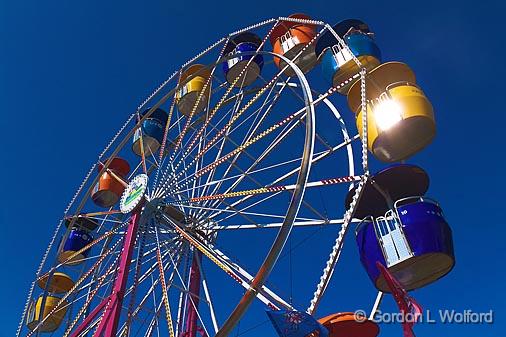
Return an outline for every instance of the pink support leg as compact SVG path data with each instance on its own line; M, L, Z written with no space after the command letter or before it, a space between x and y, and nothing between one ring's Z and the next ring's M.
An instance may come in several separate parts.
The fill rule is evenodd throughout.
M189 295L192 300L188 299L187 304L187 313L185 330L181 336L184 337L196 337L198 331L203 336L206 334L200 329L197 324L198 318L196 307L197 309L199 304L199 299L201 279L201 275L199 265L201 263L202 253L196 249L194 251L190 274Z
M133 249L135 244L135 239L139 223L140 213L140 206L131 215L121 255L119 268L111 295L104 299L81 324L71 335L71 337L76 337L85 329L98 314L105 305L103 317L96 331L95 336L112 337L116 336L123 300L126 287Z

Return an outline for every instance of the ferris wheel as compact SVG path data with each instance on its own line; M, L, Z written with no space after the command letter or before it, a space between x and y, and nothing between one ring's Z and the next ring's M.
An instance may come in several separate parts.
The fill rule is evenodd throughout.
M242 320L258 318L253 312L264 309L285 314L286 321L295 326L315 314L340 258L345 236L356 234L360 258L378 293L372 313L378 308L383 293L394 292L389 286L389 275L396 279L409 291L433 282L450 271L454 263L451 232L438 203L424 196L429 184L427 173L417 166L404 164L391 166L375 174L369 173L369 154L386 163L400 162L428 145L436 132L432 106L417 84L413 71L403 62L384 62L369 26L359 20L345 20L334 26L299 13L286 17L267 20L229 34L181 66L130 115L93 164L60 219L31 286L16 336L228 336ZM310 251L316 265L319 277L299 277L298 283L312 295L294 300L283 277L275 277L277 263L293 250L290 239L293 235L308 236L308 229L327 229L336 236L328 247ZM360 331L361 336L376 336L380 328L370 319L359 325L348 324L355 318L346 311L322 318L305 334L338 336L343 331ZM351 114L346 106L336 104L339 95L346 97ZM277 332L282 335L277 316L270 316Z

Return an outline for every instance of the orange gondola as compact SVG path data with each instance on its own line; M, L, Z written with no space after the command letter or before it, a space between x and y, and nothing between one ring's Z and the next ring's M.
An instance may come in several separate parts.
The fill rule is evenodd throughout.
M327 316L318 320L318 322L324 326L329 332L329 337L376 337L379 333L379 326L374 322L365 318L367 317L358 316L354 313L350 312L345 312L343 313L338 313Z
M91 197L95 204L101 207L106 208L112 207L114 205L118 202L125 188L124 184L121 180L127 175L130 170L130 167L127 161L118 157L114 157L108 167L108 170L103 173L94 188ZM101 162L98 166L99 171L103 170L103 165Z
M283 56L291 60L305 73L309 72L317 63L317 57L315 51L315 43L310 43L316 35L316 27L312 24L306 24L289 21L281 21L274 28L270 36L270 41L273 47L273 52ZM288 65L285 61L278 57L274 57L274 62L280 69L284 69ZM312 19L304 14L292 14L288 18L306 20ZM295 72L290 66L283 72L288 76L294 76Z

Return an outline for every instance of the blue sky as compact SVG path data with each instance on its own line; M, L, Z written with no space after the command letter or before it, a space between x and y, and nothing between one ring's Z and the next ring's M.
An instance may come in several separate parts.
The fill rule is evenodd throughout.
M506 315L505 303L504 239L506 232L502 209L504 200L504 125L506 121L503 95L505 68L502 59L505 52L502 14L506 8L498 1L464 2L438 1L410 2L264 1L245 2L229 1L145 1L141 2L69 1L0 1L0 82L1 126L4 148L0 168L3 190L0 200L0 242L1 272L0 287L3 301L0 312L3 327L0 336L11 336L17 325L28 288L55 225L86 172L112 134L145 97L182 63L227 33L267 18L303 12L331 23L350 17L362 18L374 29L385 59L406 61L416 72L418 81L434 105L438 127L437 138L427 149L409 161L427 169L431 179L430 195L440 200L453 231L457 261L456 269L440 281L413 294L427 308L483 311L494 310L496 318L493 325L420 325L416 335L504 336L506 323L500 319ZM354 304L354 293L337 289L329 293L339 303ZM383 335L400 336L400 328L387 326ZM392 300L387 300L384 306L393 310ZM349 249L349 259L356 252ZM371 284L367 291L374 295Z

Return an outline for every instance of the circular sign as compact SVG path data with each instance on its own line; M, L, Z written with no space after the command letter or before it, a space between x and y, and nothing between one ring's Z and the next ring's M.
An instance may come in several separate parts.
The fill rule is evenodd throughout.
M139 174L132 179L126 188L122 195L120 203L120 211L125 214L131 212L139 203L142 199L144 195L147 188L148 178L147 174Z

